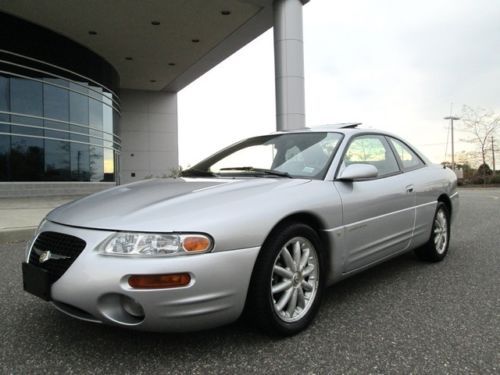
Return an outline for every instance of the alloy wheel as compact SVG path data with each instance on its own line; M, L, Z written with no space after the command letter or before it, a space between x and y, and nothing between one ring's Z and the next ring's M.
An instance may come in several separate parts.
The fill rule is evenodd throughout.
M434 242L435 248L438 254L443 254L447 247L448 237L448 224L446 214L441 208L437 213L434 222Z
M303 237L295 237L286 242L279 253L274 262L271 280L271 295L275 312L280 319L288 323L297 321L306 315L313 304L316 296L319 284L319 271L318 254L312 243L307 239Z

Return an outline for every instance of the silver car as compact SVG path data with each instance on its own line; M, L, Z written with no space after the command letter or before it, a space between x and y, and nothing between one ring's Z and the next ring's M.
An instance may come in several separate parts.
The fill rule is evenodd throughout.
M362 129L352 123L253 137L226 148L185 171L178 178L148 180L116 187L67 204L52 211L40 225L28 249L23 271L24 289L50 302L61 312L82 320L150 331L181 331L205 329L235 321L245 310L268 334L289 335L301 331L312 321L318 310L324 287L412 249L420 259L434 262L442 260L447 254L450 241L450 225L458 211L457 179L453 171L430 163L420 152L397 136L379 131Z

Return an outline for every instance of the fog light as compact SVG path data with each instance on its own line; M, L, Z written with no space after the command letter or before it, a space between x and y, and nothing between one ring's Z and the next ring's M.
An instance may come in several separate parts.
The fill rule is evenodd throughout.
M145 316L144 311L142 307L138 302L131 298L126 296L121 296L120 301L124 310L129 314L133 316L138 318L142 318Z
M128 280L128 284L133 288L138 289L159 289L180 287L188 285L192 279L188 273L182 273L180 274L152 275L134 275L130 276Z

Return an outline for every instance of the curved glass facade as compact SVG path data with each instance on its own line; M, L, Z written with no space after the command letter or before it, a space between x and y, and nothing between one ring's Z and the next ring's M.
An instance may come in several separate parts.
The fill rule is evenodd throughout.
M119 124L119 99L112 89L89 77L53 63L41 60L38 56L30 56L6 49L0 43L0 181L114 181L118 170L118 155L120 151ZM81 52L81 46L77 45Z

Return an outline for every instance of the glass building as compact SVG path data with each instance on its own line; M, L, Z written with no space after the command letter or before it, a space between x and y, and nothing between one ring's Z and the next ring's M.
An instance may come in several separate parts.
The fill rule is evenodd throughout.
M118 94L118 76L111 65L88 49L48 30L7 15L0 14L0 181L80 181L109 182L116 181L120 149L119 126L120 107ZM54 53L63 49L64 54ZM16 33L15 41L11 36Z
M84 195L120 184L136 182L146 178L167 176L179 168L178 92L270 28L275 26L276 95L278 128L298 128L304 119L303 111L302 30L302 5L308 0L256 0L192 1L188 7L184 2L159 0L143 1L79 1L25 0L19 1L0 1L0 197ZM296 67L298 71L287 71L286 66ZM209 127L204 121L200 126Z

